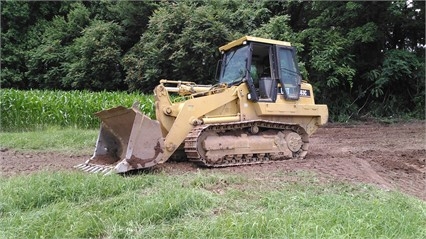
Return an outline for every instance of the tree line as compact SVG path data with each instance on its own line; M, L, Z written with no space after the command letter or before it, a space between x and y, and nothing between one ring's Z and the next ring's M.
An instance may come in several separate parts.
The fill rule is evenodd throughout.
M297 48L301 71L305 79L314 85L316 101L329 105L332 120L343 120L368 116L407 116L425 119L425 3L420 1L309 1L247 1L235 0L201 1L197 0L167 1L105 1L63 1L45 2L1 1L1 87L19 89L108 90L151 92L160 79L168 79L192 81L202 84L214 84L217 62L220 57L218 47L242 36L247 35L290 41Z

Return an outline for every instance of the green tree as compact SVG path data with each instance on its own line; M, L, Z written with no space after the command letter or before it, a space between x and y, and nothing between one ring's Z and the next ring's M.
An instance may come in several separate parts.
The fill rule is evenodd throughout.
M391 50L386 52L383 63L381 67L373 71L368 75L368 79L372 86L370 92L372 100L370 110L374 116L388 116L406 114L420 118L424 117L425 111L425 67L424 58L419 58L415 53L404 50Z
M27 88L136 90L151 91L161 78L192 81L203 84L213 83L219 57L218 46L245 35L251 35L289 41L297 48L303 75L314 85L317 102L328 104L332 120L344 120L365 115L382 116L405 114L425 118L425 3L420 1L339 1L335 2L313 1L197 1L193 0L173 1L102 1L53 2L33 1L1 1L1 87Z
M29 4L22 2L2 2L1 11L1 69L1 83L2 87L10 87L16 85L24 88L25 84L24 79L25 77L23 73L26 69L25 62L25 49L24 40L22 37L27 29L27 25L29 21Z
M123 39L120 46L123 52L127 52L133 45L139 41L142 34L146 29L151 15L158 5L158 1L121 1L102 0L98 1L91 1L83 2L89 10L91 14L91 20L101 20L107 22L114 22L118 24L123 28L122 37Z
M150 20L149 26L142 36L140 40L122 60L126 70L126 81L131 89L150 90L163 78L178 80L192 81L205 84L214 83L214 77L220 53L218 51L218 47L245 34L254 31L260 24L264 23L267 10L261 3L246 3L239 1L184 1L164 4L156 10Z
M118 90L127 88L121 83L124 78L120 61L122 54L132 47L139 40L142 33L146 28L150 14L155 8L156 2L101 1L89 2L32 2L2 1L2 26L1 30L2 44L2 58L1 87L32 88L69 89L85 87L87 89L100 89L102 85L110 89L114 85L119 85ZM116 35L114 40L109 45L104 42L100 45L93 46L88 39L79 39L84 35L96 35L94 28L98 31L106 30L107 36L111 30ZM71 80L71 77L93 75L88 73L77 73L77 69L101 73L105 84L100 84L98 79L85 79L84 81L97 83L93 85L83 82L83 79L78 77ZM79 58L89 59L91 55L102 58L83 61L89 65L83 66ZM115 62L114 66L105 71L105 64L112 66L105 61ZM96 49L89 53L88 45ZM105 47L104 52L100 54L100 47ZM101 62L94 63L97 60Z
M63 85L63 79L67 72L63 65L69 61L66 51L67 47L73 43L74 39L80 36L83 30L90 22L90 13L86 7L80 3L72 3L69 11L66 16L56 16L50 21L40 20L35 26L29 34L29 36L36 36L40 34L39 40L35 41L38 45L27 51L28 57L27 63L28 67L26 74L29 80L29 87L42 88L61 89L60 88L70 89Z
M21 88L38 87L34 84L33 76L27 72L32 70L29 62L33 57L30 51L41 44L44 32L48 26L50 21L55 18L66 15L71 4L70 2L34 2L12 1L2 1L1 12L1 63L2 67L1 76L1 83L2 87L12 87Z
M115 2L110 2L110 5L107 6L110 13L114 18L109 20L118 22L123 29L123 40L121 46L123 53L125 53L139 41L142 34L144 33L148 26L149 19L153 12L158 6L157 2L151 1L119 1Z
M128 88L123 84L122 70L120 64L121 54L120 44L123 29L116 23L96 20L91 22L90 26L86 27L83 31L81 36L75 39L71 45L66 48L67 61L62 65L68 74L62 79L62 85L67 88L78 89L107 90L124 90Z
M309 20L295 21L300 26L306 26L300 33L305 48L304 59L307 63L307 69L310 74L310 78L317 90L317 99L329 105L332 119L344 120L350 117L358 117L363 114L376 113L382 116L391 115L397 112L405 113L407 109L413 109L413 99L419 99L417 94L422 92L421 88L414 90L400 94L395 91L388 91L388 96L381 91L382 84L376 82L380 79L392 88L398 86L397 81L404 81L421 82L420 78L413 79L413 75L420 76L425 73L416 69L421 69L424 62L408 55L424 55L424 49L422 45L424 41L424 25L424 14L419 14L424 8L409 7L405 1L397 1L395 2L310 2L303 5ZM412 70L403 72L401 67L390 67L400 73L398 79L391 80L383 73L383 69L391 70L386 65L390 62L396 61L410 61L403 64ZM395 34L400 28L416 30L423 34ZM376 109L379 102L386 109L392 108L393 110L384 110L379 113ZM402 50L406 53L388 52L396 49ZM415 105L419 105L421 101L417 100ZM394 103L395 99L399 99L399 103ZM419 83L413 84L419 86Z

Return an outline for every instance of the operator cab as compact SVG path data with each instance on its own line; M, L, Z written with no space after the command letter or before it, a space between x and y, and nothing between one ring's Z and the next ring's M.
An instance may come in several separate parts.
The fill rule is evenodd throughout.
M243 82L247 83L250 93L247 98L255 102L275 102L278 94L283 94L286 100L298 100L301 83L301 76L297 65L295 49L287 42L272 40L261 38L246 36L219 48L223 55L219 79L220 83L226 83L229 85L237 85Z

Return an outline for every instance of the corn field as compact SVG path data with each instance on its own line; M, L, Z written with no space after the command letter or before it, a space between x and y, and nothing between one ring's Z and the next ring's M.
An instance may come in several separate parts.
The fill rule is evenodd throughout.
M72 127L87 129L99 127L100 122L94 115L95 112L120 105L129 107L136 101L140 102L140 110L153 119L155 115L153 108L153 96L137 93L115 92L64 91L32 90L25 91L10 89L0 89L1 131L24 131L38 129L49 126Z

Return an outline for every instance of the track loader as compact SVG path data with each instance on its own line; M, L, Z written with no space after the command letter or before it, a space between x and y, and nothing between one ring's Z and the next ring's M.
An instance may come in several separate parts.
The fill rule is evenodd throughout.
M137 169L148 168L165 162L173 157L184 158L204 167L219 167L258 164L271 161L304 158L309 149L309 136L328 121L328 109L326 105L315 104L312 86L301 78L297 64L295 50L289 42L246 36L218 48L222 55L217 85L199 85L193 82L166 80L161 80L158 86L154 89L156 120L151 119L140 111L136 103L130 108L121 106L95 113L101 120L101 126L93 156L85 163L75 166L89 172L111 172L122 173ZM172 101L170 93L176 93L181 96Z

